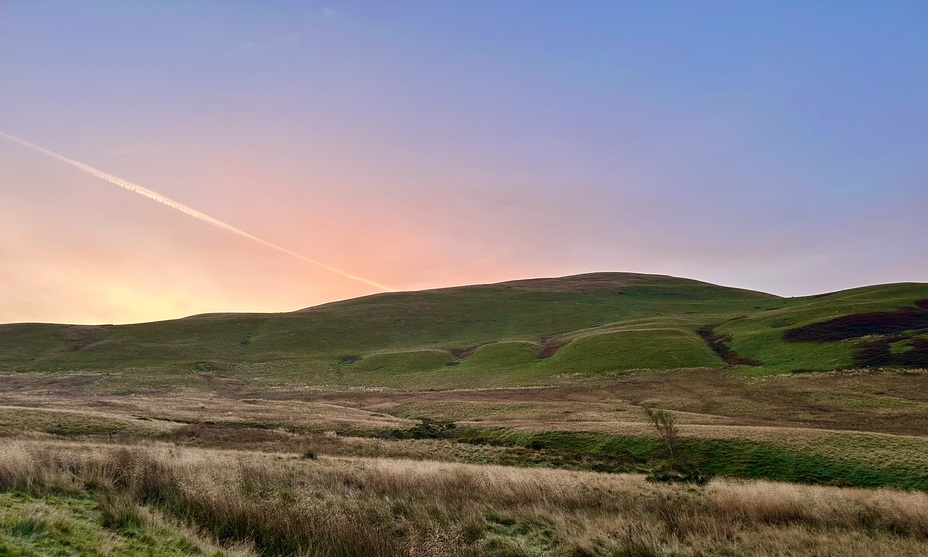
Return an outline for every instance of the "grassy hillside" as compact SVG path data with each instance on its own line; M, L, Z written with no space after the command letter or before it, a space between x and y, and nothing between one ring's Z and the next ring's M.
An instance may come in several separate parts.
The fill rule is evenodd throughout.
M875 366L926 367L928 347L928 284L903 284L870 287L814 297L784 299L772 295L665 276L612 273L599 273L554 279L527 280L488 285L377 295L281 314L214 314L162 322L117 326L85 326L38 324L0 325L0 371L83 371L134 373L133 380L182 384L203 374L268 383L458 387L497 386L545 383L562 374L599 374L638 369L670 369L735 365L749 374ZM863 315L855 323L829 321L849 315Z
M583 276L372 296L279 315L224 314L126 326L0 325L0 436L9 448L0 477L0 553L15 555L444 555L638 555L775 554L860 555L925 553L924 492L927 488L928 373L870 372L786 373L847 367L918 367L928 329L927 285L887 285L806 298L789 299L669 277L597 273ZM643 476L666 468L666 450L648 422L646 407L671 411L678 425L678 451L689 465L717 477L707 486L651 484ZM410 497L431 468L441 469L422 497ZM529 479L531 507L507 494ZM740 483L757 479L819 484L814 486ZM582 499L553 500L551 493L575 493ZM808 498L830 502L809 511ZM699 516L693 527L682 522L684 516ZM788 552L801 538L805 552ZM762 517L749 518L762 500Z
M735 351L762 360L764 373L803 370L826 370L851 367L895 367L928 368L928 284L905 283L869 287L791 300L781 309L751 315L724 323L717 330L732 337L731 346ZM885 345L885 357L872 357L875 348Z
M922 555L928 546L928 371L928 331L928 285L897 284L791 299L670 277L605 273L359 298L285 314L223 314L125 326L0 324L0 555L365 555L599 556L647 555ZM648 420L653 407L669 413L676 422L676 457ZM707 485L660 482L671 464L715 478Z

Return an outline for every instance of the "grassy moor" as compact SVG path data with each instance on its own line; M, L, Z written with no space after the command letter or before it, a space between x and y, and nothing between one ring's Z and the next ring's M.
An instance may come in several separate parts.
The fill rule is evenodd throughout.
M786 298L664 276L602 273L372 296L281 314L221 314L123 326L0 325L0 434L5 439L0 461L0 553L7 555L527 556L712 555L928 555L928 375L924 361L928 339L928 284L893 284L803 298Z
M928 1L634 1L414 0L0 1L0 122L0 557L928 557Z

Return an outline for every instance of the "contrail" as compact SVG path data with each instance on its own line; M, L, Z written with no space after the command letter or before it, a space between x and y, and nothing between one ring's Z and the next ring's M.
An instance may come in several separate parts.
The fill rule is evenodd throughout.
M21 145L68 164L90 175L157 202L219 228L238 235L273 249L284 253L332 272L343 277L389 292L392 288L376 282L347 272L314 259L302 255L252 235L244 231L139 185L53 152L1 131L0 135Z

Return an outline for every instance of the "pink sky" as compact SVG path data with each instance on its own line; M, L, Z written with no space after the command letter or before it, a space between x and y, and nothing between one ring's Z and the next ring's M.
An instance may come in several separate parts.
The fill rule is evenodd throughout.
M602 271L668 274L784 295L805 295L876 283L928 280L928 157L928 41L926 9L918 4L833 6L780 3L692 7L685 2L666 10L643 5L536 6L530 15L520 3L330 5L326 3L147 5L102 1L81 4L17 3L0 5L0 130L158 193L263 240L366 279L404 290ZM125 323L224 311L288 311L378 290L151 201L0 136L0 322Z

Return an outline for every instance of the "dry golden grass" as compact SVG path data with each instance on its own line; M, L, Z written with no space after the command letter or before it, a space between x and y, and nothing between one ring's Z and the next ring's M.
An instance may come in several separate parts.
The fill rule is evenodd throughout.
M480 349L447 368L427 337L397 343L403 357L368 355L353 365L339 360L349 349L321 357L305 345L315 336L291 333L289 321L271 332L294 357L249 363L195 361L214 347L191 341L189 358L158 364L155 352L125 365L114 365L116 350L97 352L81 338L65 338L75 350L56 354L87 368L83 371L0 373L0 555L9 549L9 525L47 525L48 533L85 530L94 548L70 553L123 555L146 536L177 540L161 531L171 529L206 553L217 553L219 545L243 555L409 556L532 555L558 557L649 555L928 555L928 497L925 493L821 487L716 479L703 488L649 483L641 476L495 466L491 463L633 470L652 466L657 457L643 449L651 441L626 438L601 451L603 438L654 435L640 407L647 403L674 413L682 439L696 456L710 451L717 461L740 463L733 439L794 451L780 462L780 452L763 450L744 475L767 473L765 462L784 469L801 460L794 478L876 485L880 473L897 485L923 485L928 464L928 373L878 371L749 377L761 370L699 369L591 374L572 374L546 360L502 360L507 345L488 346L482 354L493 365L513 365L504 372L478 378ZM608 320L576 318L574 332L559 339L650 328L691 330L695 321L682 314L589 327ZM423 418L454 421L474 436L451 439L393 439ZM560 312L533 319L522 342L538 348L540 331L561 330ZM561 282L511 283L504 288L556 291ZM321 382L391 385L397 388L326 388ZM595 289L618 286L615 276L581 281ZM488 339L482 332L456 348L474 347ZM364 340L369 331L355 330L345 346ZM239 347L239 338L220 333L215 338ZM422 390L427 387L478 386L482 389ZM526 442L489 437L501 431ZM603 435L539 435L556 431ZM584 313L603 309L584 300ZM433 329L431 310L419 315ZM417 362L430 371L407 373ZM608 467L628 454L624 467ZM840 460L829 473L815 474Z
M727 440L744 440L768 443L787 449L818 455L852 460L863 464L875 466L901 465L908 467L928 467L928 438L908 435L898 435L879 433L826 430L811 428L791 428L771 426L717 425L683 424L678 426L680 438ZM598 433L617 436L654 436L654 427L647 423L616 421L611 422L591 421L558 422L527 420L460 422L464 425L503 428L511 430L529 432L544 432L557 431Z
M649 420L640 406L618 401L599 402L557 401L536 402L471 400L451 400L428 402L409 402L398 405L372 406L378 409L402 416L479 423L483 422L495 424L533 420L543 423L567 424L588 422L593 423L644 423ZM731 418L690 412L679 411L675 414L680 423L709 424L736 423Z
M106 414L107 419L126 421L146 429L162 421L166 427L174 423L249 423L311 431L380 431L411 424L401 417L484 422L502 425L529 420L556 429L577 428L584 424L630 424L646 422L639 406L646 403L675 412L679 423L686 425L751 426L876 432L922 436L928 427L928 374L882 372L809 374L744 380L722 370L698 369L683 371L631 373L605 379L562 378L559 385L543 388L524 388L427 391L311 387L297 384L285 387L250 384L234 392L206 382L195 387L176 387L164 392L127 391L121 395L90 393L81 386L86 377L80 374L0 374L0 406L35 407ZM0 428L9 417L0 415ZM139 424L141 418L155 423Z
M378 412L325 402L281 401L268 400L257 397L233 398L214 393L180 390L169 394L89 397L48 396L37 393L6 393L0 406L0 435L10 435L27 431L71 430L91 433L95 431L141 436L168 432L190 424L211 424L297 431L356 431L373 432L410 426L414 421Z
M375 434L413 426L419 417L455 421L458 425L518 432L587 432L618 436L654 435L639 405L652 402L676 414L682 439L754 440L799 452L844 459L874 467L928 468L928 438L923 436L926 375L824 374L746 381L712 369L683 372L631 374L606 380L569 380L554 387L408 392L384 389L245 387L235 390L191 388L97 396L81 390L82 377L51 382L37 376L1 376L0 409L0 489L39 498L50 492L79 494L96 502L100 519L115 527L122 523L166 524L174 528L247 554L252 546L265 555L551 556L688 555L928 555L928 494L882 490L845 489L717 479L702 489L647 483L643 477L493 466L485 463L537 462L514 457L547 453L516 447L468 444L447 439L383 439ZM224 451L246 447L264 452Z
M95 436L144 439L157 438L216 447L260 446L272 450L289 450L303 442L329 444L328 454L403 456L457 460L476 461L473 448L442 445L441 453L434 453L435 447L422 447L371 440L352 442L340 437L337 443L318 437L323 431L372 433L411 426L415 421L375 411L322 402L280 401L250 398L242 400L211 396L194 396L190 393L173 397L134 396L85 399L22 397L19 405L0 406L0 435L26 437L55 435L68 437ZM646 423L641 407L608 403L555 402L443 401L403 404L399 409L404 416L455 420L459 425L536 432L559 431L596 433L621 436L653 436L653 427ZM928 439L918 436L765 425L743 425L730 418L676 412L681 438L738 439L769 443L788 449L875 465L928 466Z
M597 378L564 375L550 387L418 391L321 389L295 385L286 389L268 389L263 396L272 399L294 399L332 403L400 415L458 420L480 418L498 420L543 418L551 422L592 421L642 421L638 407L645 403L680 413L680 422L696 424L766 425L779 427L878 432L922 436L928 429L928 373L879 371L801 374L754 378L737 376L728 371L715 369L690 369L669 371L632 372Z
M454 555L628 555L641 550L653 555L928 555L928 494L891 491L716 480L703 489L650 483L640 476L374 458L301 458L297 455L181 448L160 444L127 448L85 443L13 441L0 448L0 489L36 494L50 491L113 493L178 520L222 543L251 543L265 555L404 555L419 557Z
M68 395L36 374L0 375L0 386L12 387L0 393L0 437L43 439L58 437L100 439L121 442L158 439L186 445L222 448L247 447L271 451L295 451L304 446L314 446L319 453L332 455L401 457L479 463L518 463L519 454L504 456L505 448L430 441L387 441L323 436L324 431L369 436L414 425L417 418L452 420L462 427L543 433L552 431L585 432L615 436L649 436L654 434L639 404L657 402L676 416L682 439L744 440L771 444L779 448L856 463L873 468L890 467L911 470L928 466L928 438L921 435L890 433L877 426L898 423L897 411L916 412L925 399L918 387L924 376L885 373L804 375L747 382L710 370L633 374L611 380L579 381L555 387L409 392L382 389L318 388L268 388L236 393L180 388L167 393L131 393L124 395L87 396L78 390ZM836 405L843 400L856 409L849 415L823 407L816 420L801 424L787 419L808 414L806 402L827 400ZM776 407L794 399L799 402L792 417Z
M106 412L84 408L74 404L71 408L42 407L36 408L8 405L0 407L0 435L8 436L29 432L51 433L64 436L103 434L143 437L169 431L173 426L169 423L144 419L121 413Z

